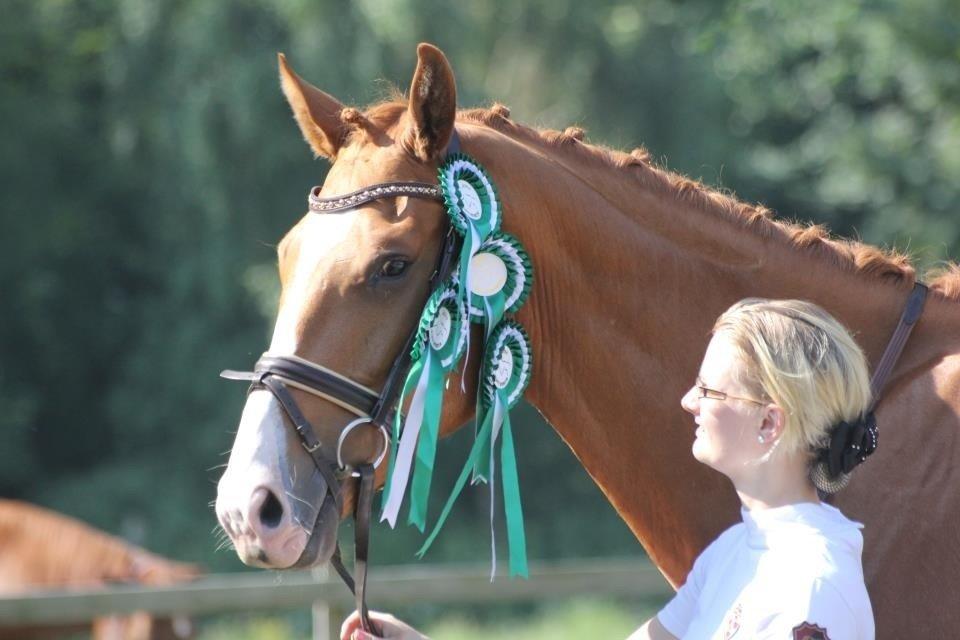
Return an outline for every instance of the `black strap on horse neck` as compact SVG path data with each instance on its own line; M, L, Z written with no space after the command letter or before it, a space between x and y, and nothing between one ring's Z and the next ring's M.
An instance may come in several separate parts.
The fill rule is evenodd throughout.
M872 400L867 413L873 412L879 402L880 397L887 380L900 356L907 341L916 323L922 315L928 290L927 286L918 282L914 287L908 299L897 326L877 366L871 379Z

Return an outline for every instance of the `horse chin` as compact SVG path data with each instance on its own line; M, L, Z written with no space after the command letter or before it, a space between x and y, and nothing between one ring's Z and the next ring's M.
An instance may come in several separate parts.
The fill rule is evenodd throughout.
M316 523L304 549L296 563L290 568L303 569L310 568L328 563L333 555L336 548L338 531L340 520L339 513L334 500L327 496L322 505L317 517Z

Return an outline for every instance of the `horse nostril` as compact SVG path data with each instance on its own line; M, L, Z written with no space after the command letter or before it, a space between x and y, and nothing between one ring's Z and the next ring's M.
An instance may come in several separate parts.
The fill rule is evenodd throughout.
M259 514L260 521L268 528L273 528L278 526L282 520L283 512L283 508L280 502L272 491L267 490L267 495L260 509Z

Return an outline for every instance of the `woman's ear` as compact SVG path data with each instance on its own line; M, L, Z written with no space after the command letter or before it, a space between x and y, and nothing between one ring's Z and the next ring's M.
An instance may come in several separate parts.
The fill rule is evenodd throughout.
M778 404L770 403L763 407L762 421L760 427L759 434L763 439L763 441L771 444L781 437L785 427L786 417L785 411Z

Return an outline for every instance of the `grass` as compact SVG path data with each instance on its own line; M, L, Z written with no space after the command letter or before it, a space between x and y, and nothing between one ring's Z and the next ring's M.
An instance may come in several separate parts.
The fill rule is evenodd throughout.
M629 602L586 598L580 598L538 606L529 614L506 613L497 615L471 613L475 609L454 609L426 619L420 625L421 630L435 640L475 640L497 638L513 640L580 640L584 638L625 638L644 621L656 613L662 603L658 601ZM309 620L304 612L288 615L222 618L202 624L196 640L310 640ZM404 611L397 611L399 617L404 617Z

